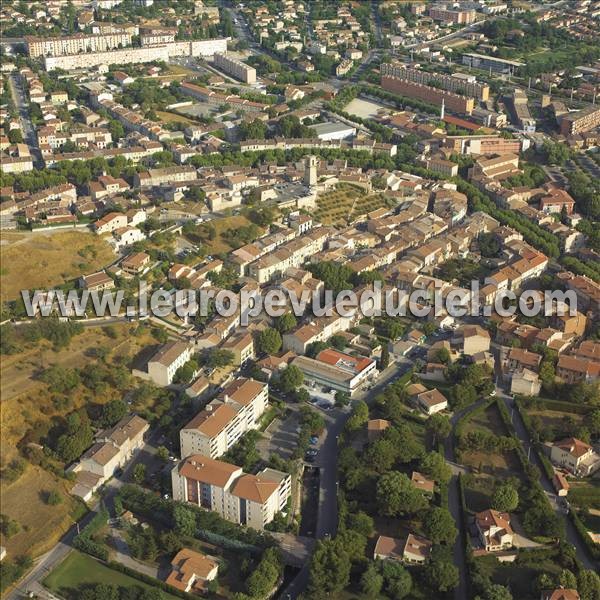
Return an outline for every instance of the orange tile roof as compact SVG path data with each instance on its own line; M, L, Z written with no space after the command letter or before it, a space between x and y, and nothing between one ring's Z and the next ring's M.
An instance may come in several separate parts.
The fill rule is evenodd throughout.
M223 431L236 417L237 411L227 404L223 404L216 406L208 406L194 417L183 429L194 429L210 438L213 438Z
M560 440L554 443L554 447L555 446L569 453L574 457L579 458L587 453L592 447L588 444L576 438L572 437Z
M199 481L220 487L225 487L234 474L243 472L241 467L220 461L215 460L203 455L191 455L182 462L179 467L179 473L188 479Z
M258 503L262 505L276 492L279 487L277 483L271 480L267 480L251 474L244 474L236 480L232 487L231 492L235 496Z
M253 379L239 378L227 386L219 397L223 399L226 395L231 400L240 405L245 406L250 404L263 390L266 384Z
M171 563L173 569L167 578L166 583L182 591L186 591L192 582L194 587L202 587L197 585L194 581L196 579L206 580L218 564L213 560L202 554L187 548L184 548L176 554Z

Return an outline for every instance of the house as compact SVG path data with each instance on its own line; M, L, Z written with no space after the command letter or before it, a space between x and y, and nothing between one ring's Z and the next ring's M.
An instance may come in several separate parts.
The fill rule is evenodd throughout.
M84 501L88 501L99 487L114 475L116 470L123 467L131 458L135 451L139 450L144 444L144 437L149 428L149 422L136 415L130 415L125 417L113 427L102 431L97 435L94 445L82 455L79 462L73 469L77 477L76 484L71 490L72 494L81 497Z
M191 359L192 353L191 349L185 342L173 341L162 346L160 350L148 361L147 368L147 372L150 379L159 386L166 386L171 384L176 371Z
M250 360L254 358L254 343L252 334L246 330L233 335L224 342L221 347L226 350L231 351L234 357L233 364L236 366L244 366Z
M150 263L150 256L142 251L137 253L133 253L124 258L121 262L121 267L123 271L131 275L137 275L144 272Z
M391 425L390 421L383 419L370 419L367 424L367 431L368 441L371 442L379 438L386 429Z
M432 542L420 536L410 533L409 532L404 546L402 556L404 562L410 564L422 564L426 562L431 554Z
M429 479L422 474L414 470L411 475L411 480L412 486L421 491L427 495L433 495L434 491L435 482Z
M507 513L502 513L492 509L489 509L475 514L475 524L479 538L484 548L488 552L492 552L502 550L511 547L513 543L513 531L510 525L510 515Z
M550 450L550 459L554 464L567 470L574 475L580 477L584 477L590 475L600 468L600 455L596 453L590 445L576 438L571 437L552 443Z
M272 469L264 469L256 475L245 474L240 467L201 455L192 455L179 462L172 471L173 500L184 502L188 502L209 510L215 511L223 518L239 525L245 525L261 531L286 504L291 491L291 478L289 474Z
M572 384L580 382L592 382L600 379L600 361L591 360L574 356L560 355L558 361L556 369L556 375L566 382Z
M113 232L117 229L127 226L127 216L122 213L111 212L105 215L93 224L93 227L96 233L100 235Z
M175 556L171 562L171 571L165 581L169 585L183 592L190 593L204 593L206 590L206 582L216 579L218 571L218 563L205 555L184 547Z
M514 371L511 376L511 382L510 393L527 396L535 396L540 393L541 383L538 374L526 368Z
M204 376L200 376L190 384L191 385L186 388L185 392L187 396L193 399L199 399L206 395L209 390L211 385L208 379Z
M407 335L407 341L415 344L419 344L424 343L426 338L425 334L421 331L416 329L412 329Z
M490 336L488 332L478 325L465 325L456 331L455 337L452 344L458 346L459 351L466 355L471 356L480 352L485 352L489 351L490 345Z
M538 373L540 363L542 359L541 355L519 348L510 348L506 361L506 368L510 371L528 369Z
M409 399L414 405L428 415L431 415L446 409L448 405L447 398L436 388L429 390L426 387L419 383L409 385L406 389L406 392Z
M217 398L211 402L180 430L180 444L182 458L194 454L202 454L212 458L216 458L222 455L234 445L245 432L258 427L260 419L268 404L268 385L253 379L240 378L229 384Z
M296 354L292 352L287 352L280 356L268 356L260 360L256 363L258 368L266 375L269 380L277 373L286 367L296 356Z
M80 278L80 287L89 291L99 291L113 289L115 286L114 280L104 271L100 271Z
M543 591L541 594L541 600L580 600L580 596L576 589L561 588L556 589L548 591Z
M384 536L379 536L376 543L373 556L374 560L388 560L386 559L401 561L403 552L403 541L395 538Z

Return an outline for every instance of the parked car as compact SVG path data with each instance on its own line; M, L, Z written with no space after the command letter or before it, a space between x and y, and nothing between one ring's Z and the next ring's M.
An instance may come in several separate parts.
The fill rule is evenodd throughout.
M311 436L309 442L312 446L313 445L317 444L319 439L318 436Z

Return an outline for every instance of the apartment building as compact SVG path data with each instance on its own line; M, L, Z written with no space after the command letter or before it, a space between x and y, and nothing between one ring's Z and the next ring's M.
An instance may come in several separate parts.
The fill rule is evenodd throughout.
M239 378L226 387L224 391L193 418L180 432L181 456L185 457L194 454L201 454L214 458L220 456L233 446L246 431L257 428L261 417L268 404L268 385L252 379Z
M461 114L471 114L475 105L475 99L427 85L396 77L390 76L382 75L381 80L381 86L384 90L411 98L421 100L441 107L443 103L447 110Z
M43 38L32 36L26 36L25 39L26 48L29 56L33 58L40 57L69 55L71 54L105 52L127 46L131 46L133 34L128 31L119 31L117 32L97 35L89 34L76 34L69 36L50 38Z
M380 72L382 76L394 77L426 85L432 85L457 94L474 98L485 102L489 99L489 86L484 83L478 83L474 76L463 75L459 73L451 75L432 73L418 69L409 67L400 63L383 63L380 68Z
M190 360L192 354L192 350L185 342L173 341L162 346L158 352L152 356L147 365L147 371L148 377L158 385L163 386L170 385L177 370Z
M563 115L560 120L560 134L567 136L573 136L594 129L600 125L600 107L593 105L585 108L579 111Z
M515 89L512 94L511 101L512 108L518 127L525 133L534 133L536 129L536 121L532 116L528 104L528 99L526 94L523 90Z
M175 166L158 169L151 169L145 172L134 174L134 187L152 187L170 183L195 180L198 176L197 170L191 166Z
M226 73L247 84L252 84L256 83L256 69L239 60L220 52L214 54L214 65Z
M174 42L177 34L177 28L173 27L142 27L140 30L140 42L142 46L154 46Z
M291 479L289 474L271 469L265 469L256 475L245 474L240 467L212 459L206 456L197 454L185 458L172 470L173 499L177 501L188 502L209 510L217 512L221 517L234 523L262 530L286 504L291 488Z
M518 154L524 149L522 140L516 139L509 139L497 136L446 136L442 142L442 146L454 152L467 155L512 154Z
M519 168L519 159L518 155L510 154L505 154L489 158L487 157L479 157L469 172L469 177L472 178L481 176L493 179L504 179L512 175L520 173Z
M473 23L476 17L476 11L470 8L468 9L458 7L453 4L435 4L430 7L428 13L431 19L442 22L446 24L460 24L465 25Z

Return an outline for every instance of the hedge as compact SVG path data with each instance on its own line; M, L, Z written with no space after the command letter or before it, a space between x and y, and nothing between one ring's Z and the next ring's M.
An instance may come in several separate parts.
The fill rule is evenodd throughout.
M588 533L587 529L574 509L569 511L569 516L573 524L584 543L589 553L596 561L600 561L600 544L594 543Z
M77 535L73 541L73 547L79 550L104 561L108 560L108 549L102 544L98 543L91 539L91 536L105 525L109 516L105 507L102 508L92 519L79 535Z

